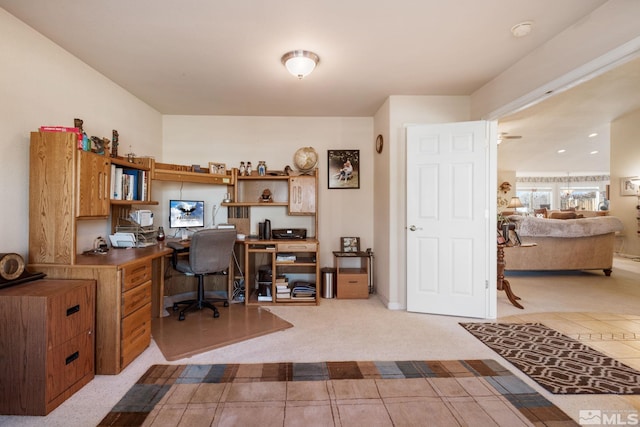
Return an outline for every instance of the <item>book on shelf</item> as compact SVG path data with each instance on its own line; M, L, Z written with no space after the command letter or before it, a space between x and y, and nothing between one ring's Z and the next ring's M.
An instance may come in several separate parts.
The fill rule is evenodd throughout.
M291 291L292 297L301 298L306 297L311 298L315 298L316 294L316 287L308 282L296 282Z
M223 224L217 224L216 227L218 229L236 229L235 224L221 223Z
M258 295L258 301L272 301L272 296L268 295Z
M276 295L277 299L291 299L291 294L289 293L277 293Z
M278 253L276 256L276 261L279 262L295 262L296 260L296 256L295 254L287 253Z

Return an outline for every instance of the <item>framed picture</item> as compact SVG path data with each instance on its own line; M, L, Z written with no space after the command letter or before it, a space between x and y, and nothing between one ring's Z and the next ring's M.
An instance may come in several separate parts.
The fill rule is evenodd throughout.
M359 237L341 237L341 251L344 252L359 252L360 250L360 241Z
M226 165L223 163L219 163L209 162L209 173L212 174L226 174Z
M359 175L359 150L328 150L328 189L356 189L360 188Z
M638 185L633 182L639 179L636 177L624 177L620 179L621 187L621 191L620 196L633 196L637 195Z

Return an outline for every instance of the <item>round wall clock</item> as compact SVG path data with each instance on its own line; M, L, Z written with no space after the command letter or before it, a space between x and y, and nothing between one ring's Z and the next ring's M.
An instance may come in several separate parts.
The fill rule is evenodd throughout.
M376 139L375 144L375 148L377 152L377 153L381 153L383 149L383 136L380 134L379 134Z

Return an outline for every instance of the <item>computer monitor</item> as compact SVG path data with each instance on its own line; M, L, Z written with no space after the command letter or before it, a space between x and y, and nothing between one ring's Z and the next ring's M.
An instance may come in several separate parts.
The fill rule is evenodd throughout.
M185 228L204 227L205 223L204 216L204 201L182 200L170 200L170 209L169 224L170 228Z

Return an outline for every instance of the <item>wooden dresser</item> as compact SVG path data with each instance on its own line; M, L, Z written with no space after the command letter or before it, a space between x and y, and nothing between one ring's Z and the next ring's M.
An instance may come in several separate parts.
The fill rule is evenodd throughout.
M18 415L46 415L94 378L95 314L96 280L56 280L42 279L0 290L0 371L0 413Z

